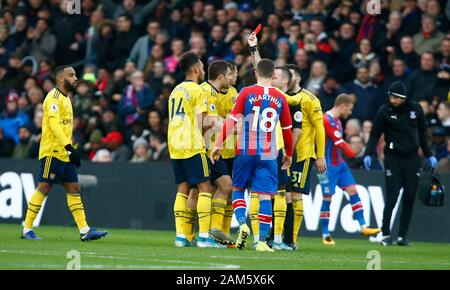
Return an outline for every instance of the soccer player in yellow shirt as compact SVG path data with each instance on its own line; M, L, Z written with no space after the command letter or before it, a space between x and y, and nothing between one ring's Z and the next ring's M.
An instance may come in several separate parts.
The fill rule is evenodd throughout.
M37 187L29 202L23 232L20 238L31 240L41 240L32 229L34 221L44 201L54 184L62 183L67 193L67 204L74 218L80 233L80 237L81 241L86 241L99 239L107 235L107 231L98 231L94 228L90 228L87 223L79 187L77 169L81 165L79 152L72 146L73 114L71 101L68 95L77 85L77 78L74 68L69 66L60 66L55 69L54 76L56 83L56 87L47 94L43 104L43 109L42 134L39 153L39 159L41 163L39 177L39 182Z
M312 166L315 162L318 173L322 174L326 172L325 151L325 131L323 123L323 115L319 99L313 94L307 90L300 87L300 70L298 66L294 65L285 65L291 72L293 76L291 84L288 93L291 96L287 99L291 107L300 106L302 112L294 114L293 119L297 119L302 122L301 131L301 135L299 129L294 129L293 134L293 140L295 151L291 168L291 184L292 188L291 197L287 196L288 208L287 210L288 216L286 220L290 219L289 214L291 205L293 210L293 226L287 221L285 228L284 242L291 245L294 249L298 248L297 239L303 217L303 207L302 194L310 194L310 179ZM292 231L292 236L289 235Z
M174 204L174 212L176 228L176 235L175 246L180 247L191 245L186 238L184 227L188 196L192 186L196 186L199 191L197 205L199 228L199 238L197 242L197 247L219 247L216 241L209 236L211 216L211 209L212 187L210 181L210 167L206 152L205 143L203 137L203 120L207 112L207 104L206 95L199 83L203 82L205 73L203 64L195 53L189 52L183 54L180 60L180 65L186 76L185 81L177 85L171 93L169 99L169 113L168 140L169 152L173 167L176 182L178 186L176 198Z

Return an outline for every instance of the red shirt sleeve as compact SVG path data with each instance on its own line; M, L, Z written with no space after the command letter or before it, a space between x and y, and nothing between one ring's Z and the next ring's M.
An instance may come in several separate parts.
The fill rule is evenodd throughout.
M283 95L281 95L282 105L282 109L280 118L280 122L282 130L283 137L285 148L286 155L292 157L294 148L293 147L293 140L291 128L292 128L292 121L289 106L287 101Z
M330 117L326 114L324 114L324 125L327 137L331 139L333 141L334 145L340 147L343 153L349 157L352 158L356 156L356 154L351 148L348 143L343 140L341 132L337 128L332 125L329 119Z

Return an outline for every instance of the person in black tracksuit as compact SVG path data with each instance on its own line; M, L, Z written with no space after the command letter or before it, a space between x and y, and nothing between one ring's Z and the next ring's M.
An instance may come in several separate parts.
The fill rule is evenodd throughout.
M364 164L366 169L370 169L372 163L372 159L375 154L375 148L382 133L385 133L385 145L384 149L385 159L386 191L386 203L383 214L382 234L383 232L382 245L389 245L393 244L393 240L390 234L390 227L392 212L396 204L400 189L403 187L402 206L400 221L399 234L397 242L398 245L404 246L409 244L406 238L412 214L419 177L419 172L421 165L421 160L418 154L418 148L421 147L424 155L428 160L432 168L436 168L437 160L432 155L428 141L425 118L422 108L419 104L406 98L406 87L402 82L396 81L388 87L389 103L382 106L379 110L376 116L368 143L364 159Z

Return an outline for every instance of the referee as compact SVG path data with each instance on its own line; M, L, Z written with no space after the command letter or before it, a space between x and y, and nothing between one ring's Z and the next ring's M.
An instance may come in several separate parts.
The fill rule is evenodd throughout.
M419 178L419 171L421 163L418 153L418 147L420 146L431 167L435 168L437 164L436 158L432 156L428 141L424 114L419 104L407 99L405 85L398 80L388 87L389 103L382 106L377 113L367 147L364 165L368 171L371 166L373 157L376 153L375 148L382 133L385 135L385 145L384 149L385 161L386 189L386 203L383 214L382 235L382 245L386 246L394 244L390 231L390 226L392 213L397 201L400 190L403 186L402 206L398 239L396 245L405 246L409 244L406 238L411 217Z

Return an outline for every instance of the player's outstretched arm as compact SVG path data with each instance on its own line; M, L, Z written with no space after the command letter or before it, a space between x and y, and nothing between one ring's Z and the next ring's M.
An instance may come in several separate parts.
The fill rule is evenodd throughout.
M254 69L257 65L260 62L261 58L257 48L258 44L258 40L256 35L253 31L253 33L251 33L248 39L248 44L250 48L252 56Z

